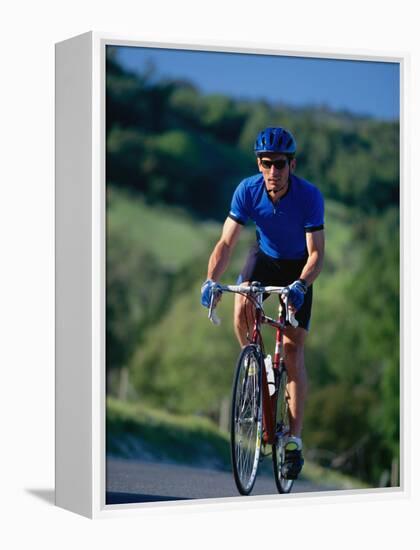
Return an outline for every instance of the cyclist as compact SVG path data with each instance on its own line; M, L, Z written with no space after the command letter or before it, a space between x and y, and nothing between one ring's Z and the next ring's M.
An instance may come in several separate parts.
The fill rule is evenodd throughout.
M303 422L304 404L307 392L307 377L304 362L304 344L309 328L313 293L312 284L321 271L324 253L324 202L320 191L311 183L295 175L296 163L296 142L290 131L280 127L263 129L257 136L254 147L259 173L240 182L233 195L230 212L224 224L222 234L209 259L207 279L201 287L201 304L209 308L212 285L218 281L227 267L232 253L244 225L250 218L256 225L257 240L250 251L238 279L237 284L248 284L256 280L264 285L289 286L289 308L294 312L299 325L296 329L288 325L285 330L284 347L287 362L290 427L290 434L286 443L285 462L282 473L286 478L295 479L302 469L303 464L301 431ZM234 326L237 339L242 347L248 343L247 336L252 327L254 315L253 307L243 296L236 294L235 298L234 315Z

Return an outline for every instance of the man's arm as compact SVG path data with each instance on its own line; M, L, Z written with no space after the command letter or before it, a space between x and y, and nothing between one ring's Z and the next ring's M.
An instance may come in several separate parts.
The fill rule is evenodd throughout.
M322 269L324 256L325 242L325 236L324 229L320 231L310 232L306 233L306 238L308 254L308 259L299 278L305 280L308 286L311 285L320 273Z
M227 218L225 222L220 240L217 243L209 259L207 278L214 281L218 281L228 266L231 254L237 242L243 226L230 218Z

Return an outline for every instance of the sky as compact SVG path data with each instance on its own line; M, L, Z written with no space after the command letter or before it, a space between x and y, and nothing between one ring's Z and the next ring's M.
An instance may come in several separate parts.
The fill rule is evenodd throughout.
M344 110L359 115L367 115L378 119L391 120L399 119L399 63L326 59L316 58L212 52L136 47L118 47L118 58L122 65L131 70L142 73L151 62L156 68L156 77L182 78L190 81L206 94L215 93L225 94L235 98L262 99L276 103L281 102L295 107L317 105L326 106L334 110Z

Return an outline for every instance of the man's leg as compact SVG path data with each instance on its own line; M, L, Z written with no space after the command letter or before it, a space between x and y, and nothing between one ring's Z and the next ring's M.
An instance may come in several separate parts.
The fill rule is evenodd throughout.
M285 358L288 376L288 381L287 390L289 398L289 414L291 435L295 436L300 438L303 424L304 409L304 405L307 392L307 378L304 360L304 344L307 333L306 329L288 327L285 329L284 344Z
M236 336L241 347L243 347L248 344L248 333L252 332L254 323L255 315L254 307L246 297L239 294L235 294L234 317L234 328ZM249 286L250 282L243 282L242 284Z
M302 445L301 434L303 422L304 406L307 390L307 379L304 361L304 343L306 336L306 331L301 328L286 327L285 331L284 346L286 366L288 375L288 383L287 387L289 411L290 430L290 434L285 447L285 461L282 467L282 472L285 477L289 479L296 479L301 470L304 463L302 452Z

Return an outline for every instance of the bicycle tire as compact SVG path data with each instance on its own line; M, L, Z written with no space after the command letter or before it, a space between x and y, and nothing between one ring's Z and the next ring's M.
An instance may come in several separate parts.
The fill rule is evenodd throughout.
M234 377L231 406L231 458L234 477L237 488L240 494L249 495L254 485L257 473L261 448L262 426L262 378L263 356L258 346L250 344L244 347L238 359Z
M276 441L272 448L273 469L276 486L279 493L282 494L290 493L293 486L294 480L285 478L282 474L282 466L284 462L284 443L285 435L290 431L288 410L287 391L287 371L284 363L281 363L279 371L277 385L276 420Z

